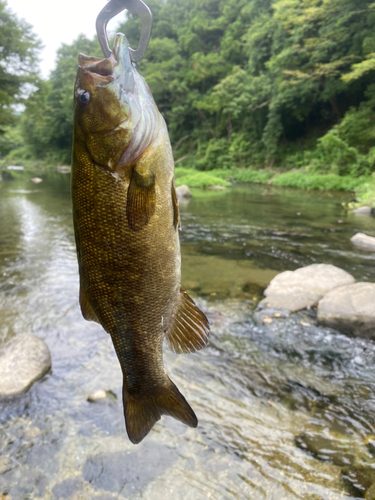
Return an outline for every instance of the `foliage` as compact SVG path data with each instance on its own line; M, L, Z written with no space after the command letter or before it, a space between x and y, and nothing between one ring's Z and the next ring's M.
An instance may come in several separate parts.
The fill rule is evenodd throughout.
M184 185L188 185L190 187L200 187L198 188L213 186L221 186L226 187L230 186L230 182L226 181L219 177L215 176L210 173L205 173L194 171L194 172L176 179L176 186Z
M73 91L77 68L77 54L82 53L100 56L100 48L97 40L91 41L81 34L77 40L70 45L63 44L58 51L56 67L51 73L49 81L40 80L35 91L30 95L20 124L26 144L20 149L15 151L14 155L23 158L32 157L58 163L69 163L71 155L73 120Z
M252 183L268 183L273 175L273 173L269 171L261 171L249 169L238 169L232 172L233 179L239 182Z
M32 84L34 84L37 78L37 57L40 43L36 36L32 33L31 26L22 20L19 20L10 10L4 0L0 0L0 116L0 153L5 154L9 151L12 144L14 145L14 137L5 138L4 135L11 125L12 127L17 120L17 115L15 112L15 106L23 103Z
M217 171L224 172L235 181L269 182L274 169L306 168L308 175L293 172L276 175L274 181L313 186L330 185L343 189L349 184L349 177L366 177L375 170L375 84L375 3L367 0L147 0L154 16L153 34L145 57L139 64L139 70L148 83L161 112L166 119L176 160L212 176L225 180ZM15 147L20 156L67 162L70 156L72 120L72 91L79 52L101 56L98 43L81 37L69 45L64 45L59 52L56 68L47 82L38 81L15 132L9 135L7 151ZM131 46L137 46L140 33L140 20L131 15L118 27L129 39ZM199 180L194 169L187 174L194 183L207 184L207 175ZM342 184L336 179L343 175Z
M311 190L315 189L322 190L336 190L351 191L356 189L360 184L364 183L369 179L363 177L359 179L349 176L340 176L336 174L317 174L307 173L300 171L288 172L281 174L276 174L272 180L272 184L276 186L291 187L307 190Z
M366 206L375 207L375 180L373 176L367 181L360 185L356 189L356 203L352 203L352 208L362 206Z

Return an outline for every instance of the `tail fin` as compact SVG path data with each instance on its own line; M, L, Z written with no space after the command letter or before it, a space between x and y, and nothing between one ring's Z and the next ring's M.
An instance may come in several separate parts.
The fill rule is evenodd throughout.
M168 378L168 383L152 395L145 398L138 396L129 395L124 390L123 394L124 412L127 432L130 440L133 444L139 444L150 431L156 422L160 419L163 414L171 416L191 427L197 427L198 423L197 417L184 397L173 382Z

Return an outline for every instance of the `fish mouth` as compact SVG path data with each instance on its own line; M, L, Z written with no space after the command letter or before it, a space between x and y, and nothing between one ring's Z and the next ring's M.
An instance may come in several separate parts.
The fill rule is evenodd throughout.
M100 87L115 81L121 92L134 93L137 91L136 78L136 71L135 66L131 60L128 40L123 33L118 33L115 38L113 49L109 58L100 58L88 56L84 54L79 54L78 59L79 66L85 76L89 74L94 84Z
M124 34L118 33L115 38L111 55L107 58L88 57L82 54L79 55L79 73L77 79L77 87L95 91L96 86L100 91L105 87L117 100L119 105L125 112L121 115L126 119L119 120L118 124L109 130L98 129L96 134L112 135L124 128L132 137L131 141L118 162L114 169L120 169L136 160L156 141L160 133L165 127L164 121L159 113L150 91L143 77L138 73L135 65L131 60L129 44Z

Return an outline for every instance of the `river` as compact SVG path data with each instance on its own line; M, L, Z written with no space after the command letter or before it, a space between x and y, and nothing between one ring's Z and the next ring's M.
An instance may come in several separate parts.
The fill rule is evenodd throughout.
M375 281L375 254L353 248L349 238L359 231L375 236L375 219L348 214L342 205L349 195L311 193L250 185L214 192L196 190L190 203L181 203L182 283L208 315L212 328L209 346L198 353L177 356L165 349L164 358L167 372L193 407L199 419L198 429L190 429L169 417L163 417L140 445L132 446L125 433L121 396L122 376L109 336L96 324L84 321L78 306L78 279L69 190L69 175L45 172L42 184L31 184L28 173L17 173L14 180L5 179L0 185L0 343L22 333L31 333L45 340L52 354L52 370L25 394L0 403L0 498L11 500L32 499L177 499L330 500L364 498L372 498L370 485L375 483L375 371L375 343L367 339L351 338L333 330L316 326L314 310L265 320L255 307L269 281L279 272L318 262L336 264L362 281ZM111 390L117 398L100 403L88 403L87 396L97 389Z

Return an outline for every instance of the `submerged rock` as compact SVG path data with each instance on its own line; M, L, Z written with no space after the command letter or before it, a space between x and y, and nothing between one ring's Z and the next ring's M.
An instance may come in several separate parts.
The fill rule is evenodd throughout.
M335 266L328 264L313 264L293 271L286 271L274 277L267 288L264 293L265 297L258 305L262 308L266 307L275 308L286 309L293 312L315 305L326 293L332 289L342 285L354 283L355 279L345 271Z
M57 166L56 168L59 173L66 174L71 173L71 167L69 166Z
M35 184L38 184L44 181L42 180L44 179L37 177L33 178L31 178L30 181L31 182Z
M372 487L375 482L375 470L370 466L361 466L349 465L343 469L344 477L357 489L362 492L366 490L365 496L366 500L373 500L373 497L370 496Z
M28 334L22 334L15 337L0 347L0 397L6 397L15 395L26 391L30 388L32 384L50 370L51 366L51 358L49 350L44 341L34 335Z
M103 402L107 400L108 401L114 401L118 398L117 397L112 391L108 390L97 390L92 393L88 396L87 401L92 402Z
M177 198L180 199L187 198L191 198L192 196L189 187L186 185L182 185L176 188L176 190Z
M370 251L375 251L375 238L367 235L363 233L357 233L352 237L350 241L354 244Z
M318 314L317 319L320 324L331 327L340 331L360 336L375 338L375 283L360 282L349 285L342 286L331 291L320 300L318 307Z
M337 466L346 466L350 464L360 463L360 461L366 454L359 444L355 443L354 439L347 436L332 432L331 433L317 431L315 432L306 432L301 434L294 439L297 447L312 454L316 458L322 461L327 461L332 463Z

